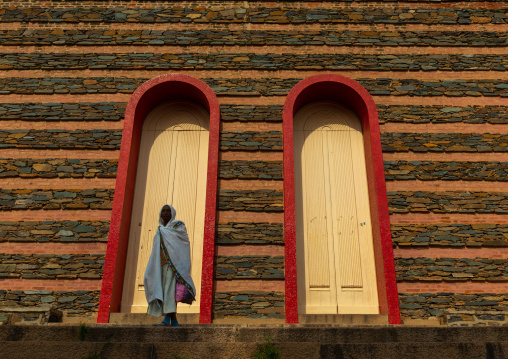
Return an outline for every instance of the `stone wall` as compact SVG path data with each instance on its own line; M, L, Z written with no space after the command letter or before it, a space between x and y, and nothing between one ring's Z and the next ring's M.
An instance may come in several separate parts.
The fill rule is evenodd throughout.
M435 80L429 81L414 79L378 78L374 79L356 79L373 95L410 96L446 96L450 97L471 96L481 96L498 97L507 95L506 84L501 80L487 80L483 79L467 80ZM98 77L76 78L55 77L49 78L29 78L14 77L0 79L0 94L74 94L99 93L103 94L124 93L133 93L138 86L150 79L147 78L121 77ZM248 96L286 96L289 92L302 78L202 78L218 96L225 95Z
M42 305L49 305L54 308L65 311L68 317L83 316L90 316L95 314L98 310L100 291L89 291L85 290L71 291L35 290L4 290L0 289L0 307L31 308ZM0 308L0 322L2 322L2 314ZM27 313L23 316L27 319ZM38 319L38 314L34 319Z
M232 150L255 151L262 150L278 151L282 151L282 132L278 131L268 131L264 132L248 131L222 131L220 137L220 149L223 151Z
M426 212L443 213L497 213L499 214L508 213L508 192L472 192L460 191L438 192L417 191L413 192L407 191L393 191L388 193L388 201L390 213Z
M124 30L110 29L106 30L100 26L89 24L94 29L62 29L58 31L45 29L17 30L0 30L0 44L7 45L44 45L65 46L130 45L145 46L200 45L204 46L223 45L287 45L300 46L304 45L351 46L431 46L435 47L446 46L498 47L505 46L508 34L491 31L402 31L395 29L388 31L358 31L354 30L342 31L329 30L299 31L297 38L292 31L238 30L186 30L183 37L179 31L171 30Z
M107 242L109 230L109 221L20 221L19 222L7 221L0 222L0 242L36 242L40 243L47 242L63 242L67 243L76 242Z
M0 54L0 66L4 69L28 70L43 67L47 69L153 69L174 71L185 69L237 69L250 70L254 69L275 71L280 70L312 70L382 70L391 71L395 70L424 71L436 70L445 71L506 71L508 67L508 59L501 55L473 55L451 54L446 55L426 54L407 54L377 55L348 53L344 54L283 54L261 53L222 53L193 53L165 54L154 53L134 54L113 54L109 53L77 54L42 53L16 53Z
M488 162L454 161L450 162L428 161L384 161L385 175L385 180L424 180L428 181L433 180L441 180L454 181L458 180L475 181L508 181L508 162Z
M284 244L283 231L283 223L271 223L229 222L226 224L218 223L216 227L216 234L215 243L221 245L244 244Z
M265 319L285 319L284 311L285 301L285 296L283 292L247 291L234 291L232 292L215 292L214 297L214 318L234 318Z
M77 159L54 159L50 158L44 159L19 158L15 159L12 158L0 159L0 178L16 177L31 178L37 177L48 178L115 178L117 172L118 160L99 160Z
M395 258L395 264L398 282L409 281L430 281L434 282L447 281L457 282L464 281L508 281L508 259L468 258L425 258Z
M508 152L508 134L495 134L487 133L483 134L477 133L390 133L383 133L381 136L382 140L383 152L405 151L422 152Z
M0 189L0 211L13 210L30 210L43 209L48 210L65 209L69 210L76 209L92 209L111 210L114 191L115 190L96 188L83 190L81 189L50 190L36 189Z
M465 107L457 106L421 106L385 105L377 104L379 123L395 122L416 123L453 123L457 122L470 123L488 123L497 124L508 123L508 106L469 106ZM3 120L17 119L30 121L39 120L50 121L83 120L92 121L99 120L114 121L123 118L126 102L80 103L57 103L4 103L0 105L0 114ZM220 105L221 113L221 121L282 122L282 106L272 105L235 105L224 104Z
M411 246L416 247L441 246L451 246L457 248L465 246L472 247L508 247L508 224L491 224L487 223L469 224L454 224L436 224L432 225L428 224L423 225L413 224L409 225L399 224L392 224L391 229L392 239L394 246L405 247Z
M220 255L216 257L215 279L284 279L284 256L253 255L237 256L222 256Z
M59 255L53 254L0 254L1 263L0 266L0 278L45 279L101 279L105 258L105 254L63 254Z
M283 194L281 191L271 190L220 190L218 194L218 209L223 210L248 211L283 212Z
M6 8L0 9L0 22L34 22L45 23L49 22L84 23L126 23L165 23L216 23L231 22L242 23L303 24L326 23L373 24L461 24L503 24L508 22L508 17L502 9L493 9L479 8L473 9L463 8L458 11L452 8L435 8L431 9L388 6L383 8L373 7L348 7L330 8L314 7L310 8L300 7L292 3L286 3L284 7L256 6L249 7L223 6L214 8L208 7L184 7L176 5L152 8L123 8L119 6L114 8L92 7L55 8L51 7L33 7L22 9Z
M269 179L278 180L282 179L283 166L282 161L247 161L239 160L235 161L219 161L219 178L230 179L236 178L241 179L262 179L267 180Z
M508 123L508 106L441 106L435 105L431 106L383 105L377 105L380 123L394 122L415 123L454 123L459 122L473 124L485 123L498 124L504 124Z
M25 103L4 103L0 104L0 115L3 120L23 120L34 121L38 120L51 121L72 121L76 120L97 121L105 120L106 121L116 121L122 119L125 111L126 103L116 102L105 102L93 103L89 102L77 103L60 103L56 102L46 103L39 103L27 102Z

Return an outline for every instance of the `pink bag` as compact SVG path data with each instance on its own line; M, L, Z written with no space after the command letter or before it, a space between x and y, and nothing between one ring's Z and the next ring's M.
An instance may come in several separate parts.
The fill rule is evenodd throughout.
M176 283L175 294L175 298L176 302L180 302L188 304L192 304L192 303L194 299L193 297L185 285L177 281Z

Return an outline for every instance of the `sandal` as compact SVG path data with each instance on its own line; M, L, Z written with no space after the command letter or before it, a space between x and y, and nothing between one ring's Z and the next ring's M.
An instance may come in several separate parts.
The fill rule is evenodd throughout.
M154 324L154 326L167 327L168 327L171 325L167 323L163 321L163 322L156 324Z

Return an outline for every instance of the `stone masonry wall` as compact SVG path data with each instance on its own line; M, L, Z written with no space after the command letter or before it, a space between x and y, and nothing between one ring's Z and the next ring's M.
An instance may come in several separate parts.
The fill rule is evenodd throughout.
M464 281L508 281L508 259L465 258L395 258L395 264L398 282L409 281L430 281L434 282L445 281L451 281L455 282Z
M405 151L424 152L503 152L508 151L508 134L495 134L487 133L483 134L441 133L381 133L383 152Z
M50 158L44 159L19 158L15 159L4 159L0 158L0 178L15 177L32 178L36 177L49 178L95 178L115 178L117 172L118 160L99 160L77 159L54 159Z
M216 257L216 264L215 277L218 279L284 279L284 256L253 255L237 256L222 256L220 255Z
M334 70L342 69L349 70L393 70L428 71L432 70L449 71L506 71L508 67L508 59L501 55L442 55L404 54L382 55L358 54L297 54L244 53L240 56L236 53L194 53L172 54L147 53L139 54L118 54L104 53L82 54L34 53L16 53L0 54L0 66L4 69L13 69L24 70L41 68L62 70L67 69L153 69L175 71L185 69L210 69L219 68L224 69L291 70L295 69Z
M218 194L218 210L251 211L278 212L283 212L283 194L281 191L271 190L220 190Z
M4 290L0 289L0 308L13 307L22 307L29 308L42 305L49 305L54 308L65 311L67 315L71 317L78 316L90 316L97 312L100 294L100 291L89 291L85 290L71 291L35 290ZM2 321L2 314L0 309L0 324ZM24 314L25 319L27 319L27 314Z
M508 86L501 80L437 80L427 81L415 79L382 78L370 79L360 79L358 81L373 95L410 96L447 96L451 97L470 96L484 96L503 97L507 95ZM49 78L18 78L14 77L0 79L0 94L74 94L99 93L103 94L124 93L133 93L136 89L149 78L114 77L61 78L57 77ZM202 80L210 86L218 96L224 95L251 96L286 96L289 92L302 78L263 78L259 79L245 78L203 78Z
M283 231L283 223L265 223L233 222L229 222L226 224L218 223L216 229L216 236L215 240L216 244L221 245L246 244L277 244L282 245L284 244Z
M418 225L414 224L409 225L395 224L391 225L392 240L395 246L404 247L412 246L416 247L443 246L461 247L465 246L470 247L508 247L508 224L491 224L487 223L469 224L460 224L454 223L452 224Z
M22 9L0 8L0 22L60 22L73 23L82 22L123 23L127 22L156 23L168 22L173 23L220 23L232 21L237 23L310 24L316 23L383 24L489 24L502 24L508 22L508 17L502 10L481 8L473 9L464 8L459 11L452 9L442 8L426 9L418 8L414 9L401 7L389 6L383 8L367 7L360 8L348 7L342 7L337 9L316 7L308 8L299 7L291 3L286 3L284 7L275 7L265 6L244 8L246 7L224 6L213 9L209 7L189 7L173 6L159 7L151 9L131 8L74 7L70 8L34 7Z
M206 45L288 45L299 46L308 45L347 46L431 46L435 47L444 46L451 46L496 47L505 46L508 36L506 32L502 33L490 31L401 31L394 29L387 31L358 31L354 30L342 31L327 30L299 31L299 36L295 37L292 31L283 31L245 30L241 31L227 30L187 30L184 37L179 31L171 30L128 30L104 29L91 24L92 30L84 29L65 29L52 30L44 29L18 30L0 30L0 44L12 46L21 45L51 45L60 46L135 45L139 46Z
M24 254L0 254L1 263L0 266L0 278L47 279L101 279L105 257L105 254L63 254L59 255L49 254Z
M61 242L69 243L74 242L107 242L109 230L109 221L21 221L19 222L5 221L0 223L0 242Z
M385 175L385 180L413 180L415 179L428 181L433 180L444 180L451 181L458 180L477 181L481 180L488 181L508 181L508 162L472 162L468 161L452 162L426 161L384 161Z
M32 189L0 189L0 211L17 210L24 210L28 209L32 210L41 209L49 210L64 209L70 210L75 209L94 209L111 210L114 190L108 189L95 188L83 190L79 189L52 190Z
M214 295L214 318L239 317L245 317L251 319L265 319L269 318L280 319L285 319L284 309L285 301L285 296L283 292L247 291L235 291L231 292L216 292Z
M443 213L497 213L499 214L508 213L508 192L461 192L457 191L443 192L435 192L417 191L413 192L407 191L388 192L388 201L390 213L426 212Z

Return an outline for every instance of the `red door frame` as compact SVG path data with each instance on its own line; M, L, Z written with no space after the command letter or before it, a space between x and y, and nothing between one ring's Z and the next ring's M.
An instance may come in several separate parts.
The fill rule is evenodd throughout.
M210 115L209 140L207 179L202 272L200 316L199 323L211 323L212 305L214 249L215 231L216 203L220 114L219 103L213 90L204 82L191 76L179 74L166 74L154 78L142 84L131 97L127 105L124 122L115 190L102 283L97 323L108 323L110 312L119 312L122 292L133 198L142 125L149 112L163 102L174 100L188 100L196 102L209 111Z
M341 104L353 110L359 118L362 124L372 225L380 314L388 314L389 324L401 324L389 217L378 116L376 106L372 97L365 88L355 81L341 75L323 74L309 77L301 81L290 91L284 105L283 114L284 204L285 271L286 281L286 323L298 323L296 247L295 199L294 174L293 118L299 109L311 102L323 100L330 100Z

